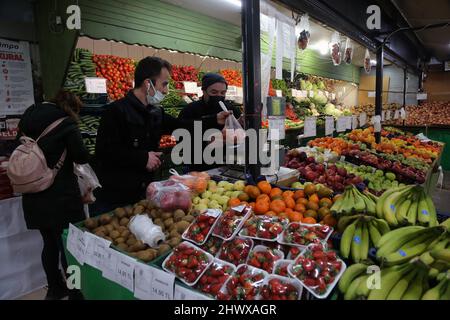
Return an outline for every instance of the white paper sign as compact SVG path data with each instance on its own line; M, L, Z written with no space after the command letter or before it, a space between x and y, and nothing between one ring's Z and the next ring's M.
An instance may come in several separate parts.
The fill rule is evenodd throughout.
M197 87L197 95L199 98L203 96L203 91L201 87Z
M421 94L417 94L417 100L427 100L427 93L419 93Z
M291 93L292 97L298 97L298 90L295 89L291 89Z
M116 272L116 278L115 282L121 285L126 288L132 292L134 292L134 272L136 260L123 254L118 253L117 257Z
M406 119L406 112L404 108L401 108L400 111L400 116L402 119Z
M235 86L229 86L227 89L227 96L236 96L237 94L237 87Z
M106 80L105 78L89 77L86 77L85 80L86 91L87 93L100 94L107 93L107 89Z
M364 126L366 124L367 120L367 115L364 111L363 113L360 113L359 118L360 126Z
M285 139L285 119L283 118L269 118L269 136L268 140L274 141L276 140L277 141Z
M377 132L381 132L381 117L378 115L372 117L372 123L374 126L374 131Z
M391 110L387 110L386 113L385 118L386 116L385 120L391 120Z
M84 232L80 229L69 223L69 227L67 241L67 249L81 265L83 265L85 261L84 260L85 257L86 243L84 236Z
M368 94L369 99L370 98L374 98L376 96L376 92L374 91L369 91Z
M105 257L102 264L102 276L105 278L114 282L116 281L116 270L118 255L119 253L115 250L111 248L107 248L106 250Z
M152 288L151 293L152 300L174 300L174 283L175 279L174 275L168 273L158 269L154 268L152 269L153 276L151 288Z
M148 265L141 263L136 263L135 268L134 294L137 299L146 300L151 300L153 297L152 292L153 270L154 268Z
M352 129L357 129L358 127L358 119L356 115L353 115L352 118Z
M381 121L384 122L385 120L385 115L386 113L383 109L381 116Z
M103 261L106 256L106 251L110 246L111 242L105 239L99 237L89 232L85 232L86 245L85 262L90 265L100 270L102 270Z
M243 88L241 87L236 87L236 96L240 98L244 97L243 96Z
M316 136L316 117L306 117L304 123L304 137L312 137Z
M276 97L282 97L282 90L276 90Z
M396 111L395 109L394 118L394 119L398 119L399 117L399 113L400 113L398 109Z
M17 42L0 38L0 115L17 115L21 114L30 106L34 103L34 95L32 71L29 43L24 41Z
M200 293L181 286L182 285L175 284L174 296L174 300L211 300L213 299L209 297Z
M185 93L192 94L196 94L198 93L197 84L196 82L188 82L184 81L183 84Z
M351 116L347 116L345 117L346 121L346 128L347 130L351 130L352 128L352 118Z
M333 94L332 92L331 97L332 95L331 100L335 100L336 98L336 96L334 92Z
M325 135L329 135L333 134L334 130L334 117L330 116L327 116L325 119Z
M344 132L346 130L346 126L347 120L346 122L346 117L342 116L338 118L336 124L336 131L339 132Z

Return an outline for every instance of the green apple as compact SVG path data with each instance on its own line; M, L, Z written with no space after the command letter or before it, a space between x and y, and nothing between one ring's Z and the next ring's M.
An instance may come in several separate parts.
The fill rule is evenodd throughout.
M225 211L226 211L227 207L228 209L228 204L224 204L222 207L222 210Z
M219 201L213 200L209 203L209 208L214 209L220 209L223 207L217 202Z
M199 204L203 204L207 206L208 206L208 205L210 201L209 199L201 199L199 203Z
M241 180L234 182L234 190L239 191L243 191L245 187L245 182Z
M216 202L220 202L218 203L223 206L225 204L227 204L230 199L230 197L225 196L221 196L219 200Z
M226 191L233 191L234 189L234 185L232 183L228 183L223 187L225 190Z
M218 202L221 197L221 195L220 195L216 193L217 194L213 194L210 198L212 200L214 200Z
M197 196L198 197L195 197L192 201L193 204L196 205L200 203L201 199L201 198Z
M208 183L208 189L212 188L213 187L217 187L217 185L216 181L212 180L209 180Z
M208 209L208 206L204 204L198 204L194 206L194 209L200 211L200 212L205 211Z
M215 192L215 194L219 195L223 195L225 191L226 190L222 187L219 187Z
M230 197L233 198L238 198L239 196L239 195L243 193L243 191L234 191L232 192Z
M202 199L208 199L210 198L212 194L211 191L206 191L202 193L201 196Z
M208 190L213 193L215 193L217 191L218 187L215 185L210 187L209 186Z
M291 187L297 189L303 189L304 187L302 183L300 182L297 182L293 183Z
M233 197L233 195L234 191L226 191L224 194L224 196L231 197L229 198Z
M216 185L220 188L224 188L223 187L228 184L228 182L226 181L221 181Z

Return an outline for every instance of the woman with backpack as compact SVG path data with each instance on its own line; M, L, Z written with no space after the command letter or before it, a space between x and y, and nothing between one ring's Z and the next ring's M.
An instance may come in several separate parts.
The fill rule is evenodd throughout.
M83 202L78 184L77 178L74 174L74 164L84 164L88 162L89 154L83 143L80 131L77 124L78 120L78 114L82 105L77 96L69 92L61 90L52 101L34 105L28 108L23 115L19 125L19 131L21 136L37 144L45 157L47 170L53 169L51 180L45 190L41 191L23 194L23 209L27 228L39 230L42 236L44 245L42 253L42 262L48 283L47 301L59 299L76 292L67 290L66 282L60 269L60 261L65 273L67 268L62 239L62 231L72 223L78 222L84 219Z

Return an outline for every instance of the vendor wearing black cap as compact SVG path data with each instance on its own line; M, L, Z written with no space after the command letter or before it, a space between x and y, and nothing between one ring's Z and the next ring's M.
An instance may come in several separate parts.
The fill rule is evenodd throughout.
M207 119L216 117L219 112L223 111L219 104L220 101L225 102L225 98L227 91L228 85L224 77L219 74L211 73L206 73L202 79L202 87L203 95L200 100L191 103L185 107L183 109L179 115L179 119L188 120L198 120L202 121ZM211 169L219 165L195 164L197 165L189 165L187 169L189 171L203 171ZM226 104L228 110L232 111L237 120L242 115L239 109ZM217 125L216 129L223 130L223 125ZM205 132L207 130L203 128Z

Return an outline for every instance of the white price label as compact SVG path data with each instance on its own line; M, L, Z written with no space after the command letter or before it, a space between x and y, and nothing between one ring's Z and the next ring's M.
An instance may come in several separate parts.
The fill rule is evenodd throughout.
M352 117L350 116L346 116L346 129L351 130L352 128Z
M333 93L331 95L331 100L335 100L336 99L336 95L337 94Z
M300 90L299 92L298 90L299 97L302 98L307 98L308 93L307 92L306 90Z
M136 262L137 261L123 254L118 253L117 257L116 272L116 280L115 282L121 285L126 288L132 292L134 292L134 271Z
M309 90L309 97L313 97L314 95L314 91L313 90Z
M419 93L421 94L417 94L417 100L427 100L427 93Z
M312 137L316 136L316 117L306 117L304 123L304 137Z
M118 253L115 249L107 248L105 253L105 257L102 264L102 276L105 278L114 282L116 281L116 273L117 257Z
M367 120L367 115L364 111L363 113L360 113L359 118L360 126L364 126L366 124Z
M200 99L203 95L203 91L201 87L197 87L197 95Z
M357 129L358 127L358 119L356 115L353 115L351 119L352 119L352 129Z
M291 93L292 97L298 97L298 90L295 89L291 89Z
M401 108L400 111L400 116L402 119L406 119L406 112L404 108Z
M229 86L227 89L227 96L236 96L237 94L237 87L235 86Z
M282 97L282 90L276 90L276 97Z
M336 131L339 132L344 132L346 129L346 125L347 121L345 116L342 116L338 118L336 124Z
M84 236L84 232L80 229L76 227L72 224L69 224L68 236L67 241L67 249L81 265L83 265L85 261L84 262L85 257L86 243Z
M140 263L136 263L135 270L134 294L137 299L146 300L151 300L153 297L152 292L153 270L151 266Z
M152 271L153 275L151 287L151 292L152 300L174 300L174 283L175 279L174 275L168 273L158 269L154 268Z
M242 212L246 207L245 205L242 205L234 207L233 206L232 210L238 212L242 213Z
M334 117L330 116L327 116L325 119L325 135L332 135L335 129L334 126Z
M222 212L222 210L218 209L209 209L206 211L206 215L208 215L208 216L216 218L220 216Z
M384 122L385 121L385 117L386 113L383 109L381 116L381 121Z
M374 98L376 96L376 92L374 91L369 91L368 94L369 99L370 98Z
M278 118L280 119L274 118L269 118L269 136L268 140L273 141L279 141L285 139L285 119L283 118Z
M175 284L174 296L174 300L211 300L213 299L209 297L200 293L187 288L180 286L182 285Z
M236 97L242 98L243 96L243 88L241 87L236 87Z
M394 117L395 120L399 118L399 110L397 110L399 109L395 110Z
M85 233L86 245L85 262L90 265L100 270L102 270L103 259L104 260L106 256L106 249L110 247L111 242L105 239L99 237L91 233L87 232Z
M85 79L85 83L86 91L87 93L91 93L98 94L107 93L107 89L106 80L105 78L87 77Z
M378 115L372 117L372 123L374 126L374 131L377 132L381 132L381 117Z
M184 92L190 94L196 94L198 93L197 84L196 82L190 82L184 81L183 84L184 88Z

